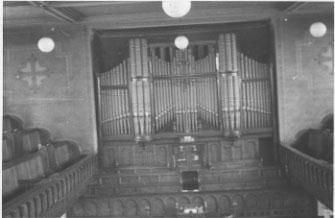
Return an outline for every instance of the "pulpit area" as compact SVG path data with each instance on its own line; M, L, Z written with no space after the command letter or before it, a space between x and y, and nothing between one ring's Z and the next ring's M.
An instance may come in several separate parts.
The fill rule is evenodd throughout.
M24 128L24 123L17 117L10 115L3 116L3 139L2 143L3 147L2 184L2 197L3 201L2 212L3 217L9 218L24 217L55 217L64 214L69 205L77 199L82 194L95 171L96 165L96 160L95 156L85 154L81 153L80 148L76 143L69 141L51 141L49 132L45 129L35 128L28 129Z

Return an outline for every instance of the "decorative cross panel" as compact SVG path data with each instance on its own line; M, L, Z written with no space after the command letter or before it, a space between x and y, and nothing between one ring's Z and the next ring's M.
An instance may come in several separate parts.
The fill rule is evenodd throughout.
M41 85L43 80L47 77L50 72L48 68L45 67L40 64L37 58L34 54L31 54L31 55L27 60L24 67L19 70L16 76L16 78L21 80L27 82L29 87L31 88L34 93L38 90Z

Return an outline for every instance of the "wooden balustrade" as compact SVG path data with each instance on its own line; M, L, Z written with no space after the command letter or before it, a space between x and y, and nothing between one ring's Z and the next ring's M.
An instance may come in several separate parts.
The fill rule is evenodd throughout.
M245 191L239 190L204 192L155 193L135 195L112 196L108 197L102 195L92 196L89 194L80 198L67 213L68 217L74 218L76 217L85 218L110 217L116 218L169 217L203 217L214 218L221 217L228 217L234 214L234 217L256 217L307 218L316 217L314 206L315 202L309 195L302 193L297 190L286 189L268 189L264 188ZM184 209L188 208L195 209L196 207L204 209L202 213L198 211L193 214L186 214Z
M28 190L11 201L7 202L3 205L3 217L9 218L13 217L17 218L26 217L58 217L62 215L71 204L84 190L89 181L97 171L97 159L95 155L88 155L72 165L58 173L56 173L51 176L36 183Z
M333 206L333 202L332 198L333 194L333 165L323 160L317 159L310 156L301 152L293 147L285 146L280 146L280 158L281 164L287 176L293 181L297 183L307 190L309 192L314 195L314 197L326 205L327 207L332 208Z

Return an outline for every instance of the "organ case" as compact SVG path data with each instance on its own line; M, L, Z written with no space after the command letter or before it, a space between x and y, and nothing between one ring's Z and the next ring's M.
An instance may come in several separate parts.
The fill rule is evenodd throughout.
M170 43L152 43L144 38L131 38L128 45L129 53L128 57L108 71L100 74L99 80L100 100L100 118L102 137L116 139L123 136L133 138L137 141L150 141L154 137L161 134L175 135L199 135L209 132L228 137L238 137L246 133L257 131L271 131L272 125L270 67L268 63L263 63L250 57L239 50L238 39L235 33L220 33L216 40L200 41L192 41L187 49L179 50Z

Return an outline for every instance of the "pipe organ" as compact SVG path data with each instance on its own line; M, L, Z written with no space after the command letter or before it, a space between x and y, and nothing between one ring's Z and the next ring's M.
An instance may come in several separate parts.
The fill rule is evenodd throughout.
M99 86L100 84L100 95L101 125L102 134L105 136L126 135L131 134L131 120L129 96L129 88L128 90L129 78L128 72L129 66L129 59L127 59L109 71L105 72L100 75Z
M119 137L123 136L134 137L136 141L150 140L153 135L166 133L185 134L197 134L208 131L220 133L227 137L237 137L246 132L271 130L272 125L271 98L271 79L270 74L271 66L267 63L263 63L245 54L240 50L237 35L233 33L223 33L217 35L217 40L205 40L192 41L187 49L179 50L170 43L152 43L144 38L133 38L129 39L128 57L108 71L100 74L99 79L101 129L103 137Z

